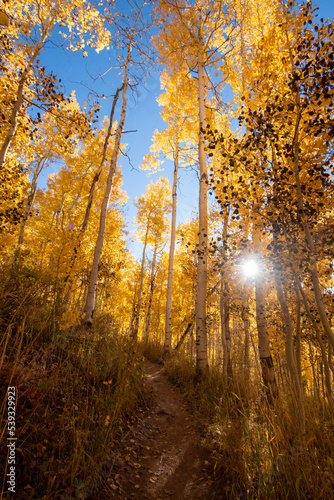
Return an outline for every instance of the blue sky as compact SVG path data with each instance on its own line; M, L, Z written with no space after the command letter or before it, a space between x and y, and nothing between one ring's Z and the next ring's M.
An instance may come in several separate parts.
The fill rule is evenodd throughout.
M149 150L154 129L162 130L166 125L161 118L156 98L160 93L160 74L153 71L145 86L140 86L137 96L128 95L128 108L124 131L137 130L136 132L125 134L122 141L128 143L128 153L132 167L126 158L121 159L124 188L129 196L127 207L127 217L129 230L133 229L131 223L136 213L133 203L134 197L140 197L145 191L145 187L151 180L155 181L160 175L167 176L172 184L173 166L170 161L165 164L165 170L147 178L146 172L138 168L144 156ZM113 51L103 51L98 54L93 50L88 50L88 57L84 58L79 52L74 54L69 51L64 51L49 43L41 59L49 70L52 69L62 80L65 92L68 96L74 89L78 100L82 104L91 91L108 96L112 96L115 91L116 87L121 85L121 77L117 78L117 70L109 71L102 79L94 80L90 76L96 78L100 74L105 72L109 66L109 58L113 58ZM198 184L196 172L181 169L178 193L178 222L182 222L186 217L192 218L192 211L196 208L198 196ZM334 19L334 0L319 0L319 17ZM101 122L105 115L109 115L113 97L109 97L105 100L101 100L102 108L100 114ZM45 187L47 175L56 170L52 166L41 176L39 187ZM138 259L141 254L141 245L136 243L130 243L129 247L135 254ZM115 119L119 118L120 104L116 110ZM125 2L116 2L116 6L124 6Z
M139 169L143 156L149 152L154 129L162 130L167 126L160 116L159 109L156 99L160 94L160 73L152 71L145 85L139 86L137 95L133 95L128 89L128 105L124 131L136 130L136 132L127 133L123 135L122 141L128 144L127 152L130 159L121 158L123 181L123 187L129 196L126 208L129 231L133 229L132 222L136 214L136 210L133 205L134 197L140 197L145 191L146 185L162 176L167 176L172 184L173 168L172 162L167 161L162 172L147 176L147 172ZM93 50L87 49L88 57L84 58L80 52L74 53L60 49L49 41L44 52L40 58L42 63L61 78L65 94L69 95L73 89L80 104L90 95L93 101L95 92L100 95L111 96L100 100L102 106L99 116L101 123L105 115L109 116L114 92L123 83L116 70L111 70L101 79L96 79L98 75L103 73L110 67L109 58L113 60L113 51L104 50L98 54ZM198 195L198 182L195 172L191 171L187 172L182 169L178 192L178 222L184 221L185 217L192 217L192 212L196 206ZM48 175L56 170L54 165L44 171L40 178L39 187L45 187ZM141 243L130 243L129 247L135 254L137 258L141 256ZM116 108L115 119L120 119L120 100ZM122 6L125 2L119 2Z

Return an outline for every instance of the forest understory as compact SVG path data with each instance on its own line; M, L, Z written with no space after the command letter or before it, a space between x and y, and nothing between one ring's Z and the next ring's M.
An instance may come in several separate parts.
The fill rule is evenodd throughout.
M270 404L264 402L265 395L240 375L225 387L220 366L211 368L205 377L198 378L195 364L190 362L185 353L177 351L166 356L163 346L155 344L138 344L113 334L104 327L94 339L75 335L66 346L43 350L26 345L22 331L18 332L16 349L8 350L1 367L1 395L4 402L8 386L17 386L16 413L16 457L17 470L15 495L6 491L6 476L3 477L1 498L39 499L150 499L184 498L223 499L314 498L316 494L322 499L331 499L333 488L332 459L334 428L331 412L314 397L309 397L305 402L307 428L301 433L299 420L292 420L293 402L287 398ZM1 465L5 473L8 456L6 441L2 438ZM2 405L1 428L6 429L6 410ZM10 357L15 362L7 364Z

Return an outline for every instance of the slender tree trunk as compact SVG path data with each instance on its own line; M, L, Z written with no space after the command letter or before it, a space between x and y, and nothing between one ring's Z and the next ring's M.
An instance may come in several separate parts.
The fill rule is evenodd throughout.
M64 281L69 281L68 293L70 293L72 285L72 281L70 278L70 276L78 255L78 248L80 248L82 238L84 234L89 221L89 218L94 195L95 188L98 181L102 172L106 157L109 141L111 135L114 113L115 108L118 100L119 94L124 87L124 83L121 88L117 89L116 93L114 97L111 111L110 116L108 128L104 143L100 164L98 169L93 178L90 188L86 209L85 216L79 232L78 239L78 243L74 247L73 254L68 270L68 274Z
M80 310L80 306L82 303L82 296L84 288L84 283L82 279L80 284L78 296L76 300L75 309L79 311Z
M293 144L293 164L297 195L298 206L301 222L305 235L307 244L309 248L310 272L314 290L314 294L321 322L332 348L334 348L334 332L331 326L324 306L323 295L320 285L317 260L317 253L312 234L305 210L303 192L302 192L299 172L300 168L299 154L300 150L300 140L299 136L300 132L300 124L302 116L300 93L298 84L296 84L295 96L296 116ZM295 66L288 31L285 31L286 36L292 71L295 71Z
M175 351L179 350L182 345L184 342L188 334L192 334L191 333L193 329L194 324L193 322L189 322L186 329L182 335L180 339L175 348Z
M102 253L107 215L107 211L112 184L113 176L117 165L113 163L110 168L103 200L101 208L99 229L96 243L94 251L93 263L92 266L89 280L87 296L85 307L85 323L89 328L92 324L93 316L94 312L96 295L99 265Z
M127 104L127 99L126 95L128 84L128 73L131 56L131 51L132 43L136 21L128 45L127 58L125 64L125 68L122 97L122 108L120 121L116 130L114 146L105 191L104 197L102 202L98 235L95 247L92 267L89 280L88 290L85 308L85 324L89 327L91 326L94 312L98 273L98 270L101 257L105 231L106 226L107 212L112 184L114 174L116 170L118 157L120 148L120 142L125 120Z
M285 226L283 226L285 238L288 245L289 252L292 270L294 274L294 278L297 285L304 304L305 310L310 321L316 334L318 342L320 347L321 353L323 360L325 373L326 391L328 402L332 410L334 411L334 401L331 382L331 377L330 370L334 370L333 366L329 364L325 348L321 337L321 333L318 325L310 309L307 298L304 291L299 278L298 273L295 268L293 264L293 258L292 258Z
M293 340L293 326L289 308L283 289L282 278L281 280L282 271L281 271L283 264L279 264L277 261L279 253L277 249L279 233L279 226L275 221L272 226L273 228L273 235L274 251L277 257L274 263L274 277L277 297L280 305L283 328L283 331L285 335L285 354L290 377L297 406L301 413L301 420L304 429L305 425L304 400L301 382L298 373L296 357Z
M326 393L328 402L333 412L334 410L334 401L331 380L330 366L328 360L326 353L325 347L321 337L321 333L317 323L309 307L306 295L295 272L295 278L298 285L299 291L304 303L304 306L307 314L316 334L317 338L320 348L324 367L325 375Z
M333 366L332 361L332 350L330 344L328 347L328 363L329 367L331 367ZM332 388L333 373L333 369L332 368L332 373L330 373L330 376L331 382L330 384Z
M158 303L157 320L156 337L156 342L160 344L159 339L160 319L160 310L161 296L161 292L160 294Z
M111 111L110 115L108 128L104 143L100 164L98 169L93 178L91 185L87 203L85 215L83 222L80 229L80 236L84 233L86 228L88 224L91 208L93 200L95 188L98 181L102 172L106 157L110 138L112 132L112 128L115 108L119 97L120 92L124 89L124 84L118 89L117 89L114 97Z
M300 383L302 386L302 379L301 356L301 301L298 286L294 281L296 296L296 357L298 377L299 377Z
M220 365L221 342L220 327L219 314L216 310L215 319L215 366L219 367Z
M265 285L263 277L257 277L255 284L256 308L256 316L258 335L258 342L260 363L262 371L262 377L269 399L274 400L278 395L278 389L276 381L274 366L269 345L270 342L267 324L265 296Z
M223 376L225 383L233 376L231 360L231 342L230 321L229 292L228 283L224 275L225 271L223 267L221 278L220 289L220 307L221 329L221 337L223 349ZM228 229L229 213L227 209L224 216L222 238L223 243L222 256L222 261L224 267L227 259L226 250L226 245Z
M199 242L197 268L197 283L196 306L196 368L199 375L208 368L207 345L206 316L206 300L207 278L207 234L208 230L207 217L207 169L205 151L205 131L206 127L205 106L205 86L203 60L204 49L202 31L200 28L199 37L198 60L198 86L199 108L199 142L198 149L200 173L199 200Z
M299 96L298 94L297 105L297 121L295 130L294 147L294 170L297 189L298 202L298 206L301 217L302 224L306 238L310 253L310 268L311 278L313 285L315 298L322 324L325 332L332 347L334 348L334 333L328 319L323 300L323 295L321 290L318 269L316 254L316 250L314 244L312 235L304 208L304 203L299 174L299 125L301 117L300 102Z
M279 245L280 229L279 222L275 219L272 223L273 241L273 246L275 257L273 260L274 272L274 278L277 297L280 305L283 330L285 337L285 354L290 380L292 383L293 393L296 405L301 412L301 419L304 428L305 420L303 394L301 383L298 373L296 357L293 340L293 327L292 320L288 304L284 293L282 279L284 265L279 256ZM277 160L275 147L273 141L270 139L272 155L272 159L274 178L274 185L273 190L274 196L278 197L278 191L277 187L278 181L278 171L279 169Z
M23 95L24 87L27 81L28 77L33 65L41 50L48 35L49 31L49 27L43 29L41 37L34 50L28 62L21 75L18 86L15 102L14 102L10 119L10 126L7 133L1 148L0 153L0 170L4 168L4 166L8 150L17 129L17 121L19 112L23 103ZM53 17L49 22L49 26L53 23Z
M173 272L174 258L176 234L176 222L177 200L177 183L179 160L179 150L178 133L176 133L175 155L174 160L174 170L172 194L172 210L171 233L170 247L169 254L168 275L167 284L166 307L165 341L164 347L167 352L171 349L172 335L172 303L173 281Z
M309 355L310 363L312 367L313 381L313 392L314 396L320 397L318 385L318 380L316 374L315 367L315 363L313 350L313 346L310 339L309 339L308 343L309 349Z
M242 311L242 317L244 328L244 367L247 374L249 372L250 364L250 334L249 330L250 326L249 311L249 306L245 305L247 306L243 306Z
M21 222L20 231L18 241L18 249L20 249L23 243L24 239L25 230L26 224L32 209L34 201L37 188L37 181L40 174L47 160L48 159L44 158L39 161L34 173L33 178L28 197L26 209L23 218Z
M132 336L133 331L134 327L134 323L136 315L136 311L137 297L138 294L137 289L137 285L135 286L133 302L132 307L132 313L129 328L129 335Z
M296 407L300 414L300 423L302 426L302 430L304 433L305 425L305 420L304 401L303 392L299 375L298 374L297 364L293 341L293 328L292 321L289 309L283 290L282 283L276 271L275 273L275 283L277 296L280 304L283 327L283 331L285 335L285 354L291 382L296 403Z
M150 284L149 303L147 317L145 326L144 331L143 339L146 343L147 342L149 337L149 333L151 322L152 305L154 288L155 276L156 254L157 256L157 243L154 248L154 251L152 263L150 280Z
M221 336L223 348L223 377L226 384L233 376L231 358L231 341L230 318L229 293L228 283L227 283L222 276L221 280L220 303L221 327Z
M226 327L224 305L224 280L222 275L221 278L220 301L220 307L221 329L221 336L223 356L223 378L226 385L227 383L228 378L227 371L228 362L227 359L227 350L226 331Z
M61 213L63 209L65 201L65 194L63 191L59 207L55 215L56 222L55 225L53 232L52 241L53 246L55 245L57 233L58 230L60 225L60 219Z
M149 223L146 231L143 252L141 266L140 284L138 292L138 297L136 314L135 323L134 329L132 333L133 340L137 340L138 336L139 324L141 308L142 294L143 284L144 274L145 256L147 244L148 235L149 231Z

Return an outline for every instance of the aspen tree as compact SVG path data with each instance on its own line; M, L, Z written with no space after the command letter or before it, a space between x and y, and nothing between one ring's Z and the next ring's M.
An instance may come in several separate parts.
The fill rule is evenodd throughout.
M245 171L245 144L251 139L246 136L239 141L232 134L225 133L217 134L212 130L208 130L207 135L209 142L208 148L217 150L217 154L211 153L214 157L211 178L211 184L221 209L221 215L225 210L225 218L229 206L230 218L238 222L238 228L246 231L243 239L241 248L250 249L249 232L249 226L244 229L240 222L240 209L242 205L248 214L248 224L253 220L253 242L251 246L252 252L256 251L259 260L264 249L261 240L261 233L264 226L259 215L261 212L257 197L261 198L262 190L259 185L254 186L249 176L249 171ZM277 394L277 386L274 367L270 350L270 343L266 307L265 272L260 275L255 276L256 316L258 335L258 345L263 381L269 397L275 398ZM225 247L232 249L237 247L231 243L227 244L226 234L223 243ZM256 203L256 209L249 204L245 205L247 196L253 200L252 204ZM253 154L249 153L247 167L252 161ZM259 159L257 166L262 165ZM224 165L223 170L220 164Z
M188 66L190 71L197 71L198 125L198 153L199 175L199 228L197 278L196 307L196 363L198 374L208 369L207 346L206 315L207 272L208 251L207 246L207 187L208 183L205 147L206 112L205 107L211 82L204 74L212 67L217 68L220 59L217 55L217 47L222 53L226 44L226 32L223 37L223 30L226 26L227 14L221 2L203 2L197 1L193 4L185 1L162 0L159 5L161 17L164 21L160 34L156 38L160 57L163 64L172 69L179 67L179 61Z
M166 351L171 350L172 340L172 308L173 286L173 275L174 259L176 236L177 190L179 166L193 160L190 141L196 130L193 125L193 119L196 115L196 108L189 95L194 93L194 83L185 68L180 68L176 71L170 71L164 70L160 78L161 86L166 91L157 98L158 104L162 107L161 116L168 125L166 129L161 132L155 131L153 138L153 143L150 149L150 154L145 156L141 168L155 171L159 167L158 156L163 154L174 163L172 194L172 215L169 254L166 305L165 339L164 346Z
M151 323L152 311L153 295L155 286L156 274L156 263L158 250L160 242L156 241L153 248L153 255L150 273L149 286L148 303L148 307L143 334L143 339L147 342L149 338L149 335Z
M196 311L196 337L197 357L196 359L198 372L201 372L208 367L207 352L206 310L207 263L208 254L207 251L207 234L208 230L207 219L207 170L205 150L205 140L204 136L206 127L205 106L204 57L204 51L202 19L200 19L198 38L198 85L199 107L199 133L198 154L200 174L199 203L199 232L198 255L197 278Z
M174 258L176 235L176 216L177 194L177 181L179 162L179 149L178 134L176 134L176 139L175 144L176 148L174 162L173 186L172 191L172 214L171 233L169 255L167 288L166 309L165 341L164 346L167 351L171 349L172 335L172 308L173 286L173 276Z
M78 323L82 311L80 306L84 291L84 285L87 279L87 267L92 257L93 249L89 241L96 238L98 225L98 211L94 209L90 224L87 229L87 238L83 241L74 266L72 266L73 251L77 242L76 238L85 209L85 200L88 195L90 184L90 180L94 174L94 165L88 165L86 153L93 164L99 161L99 147L94 151L94 142L91 137L85 137L87 151L83 148L66 156L59 173L48 176L47 191L37 190L35 201L35 215L28 221L25 237L25 248L29 249L28 257L35 265L37 269L42 268L47 272L50 280L49 294L53 293L55 301L54 330L57 331L57 325L63 329ZM105 294L109 292L108 288L112 274L118 271L118 266L123 254L124 241L122 232L124 225L123 219L119 210L115 205L121 205L125 200L120 188L121 179L119 174L117 174L111 195L109 208L111 219L106 228L107 241L104 248L104 254L101 263L101 279L104 283ZM102 189L97 189L96 194L95 208L99 206L103 197ZM68 287L68 276L73 286ZM103 174L103 182L107 173Z
M19 41L12 50L5 64L10 72L17 65L17 76L15 80L15 96L8 111L9 117L9 126L6 125L4 134L1 138L2 143L0 149L0 170L4 168L6 157L12 141L17 131L19 114L24 102L25 92L31 87L34 80L31 75L38 70L37 59L45 44L46 40L50 38L56 25L59 24L63 38L67 41L69 48L73 50L84 47L86 43L99 51L109 43L109 34L104 27L100 14L94 6L83 1L72 0L41 3L37 1L22 2L21 0L15 0L6 5L10 19L10 23L6 30L7 35ZM46 99L50 90L45 83L48 79L45 78L42 100ZM64 32L63 27L69 27L69 34ZM39 39L34 37L39 27ZM85 34L90 30L90 35L87 40ZM58 100L57 96L50 94L51 102L54 96Z
M304 196L302 191L300 157L301 147L301 124L303 112L298 78L295 78L297 70L292 50L290 38L288 30L285 30L287 45L291 67L293 74L293 84L292 88L294 96L296 115L294 127L294 133L292 146L293 162L293 168L296 186L297 197L302 226L304 231L307 243L309 249L311 277L314 289L314 294L320 317L324 330L333 349L334 347L334 332L330 323L324 306L323 293L321 289L319 275L317 257L317 252L311 228L308 219L305 208ZM284 6L284 15L288 15Z
M168 226L169 222L166 216L171 210L171 189L167 178L160 177L156 183L151 182L146 188L146 194L140 198L135 200L134 204L137 209L137 215L134 223L139 226L138 233L142 238L144 244L141 265L140 280L136 310L136 314L134 327L131 333L133 339L137 340L139 328L144 277L144 269L146 254L146 248L149 243L155 247L157 243L161 244L164 235Z
M232 378L231 347L230 317L229 290L228 282L223 272L227 270L223 268L221 274L220 297L220 307L221 329L221 337L223 349L223 376L226 383ZM228 258L226 249L227 243L228 226L229 216L228 210L226 207L226 212L224 216L222 238L223 242L222 259L223 266L226 266Z
M249 372L250 364L250 330L249 332L250 326L250 322L249 307L248 305L244 305L243 307L242 305L242 318L244 326L245 341L244 346L244 366L246 374L250 373ZM247 301L247 297L243 297L243 301Z
M301 382L298 372L296 353L294 348L293 335L294 332L293 323L285 293L283 287L283 266L282 262L278 262L278 257L273 259L274 278L277 296L281 309L281 314L283 327L283 331L285 335L285 352L287 364L292 384L295 402L297 403L297 408L301 414L301 423L303 430L305 426L305 419L303 393ZM278 222L273 220L272 224L273 234L273 250L275 255L279 256L279 248L280 230ZM271 143L272 151L273 176L274 180L273 187L273 196L277 197L276 189L278 181L277 171L278 167L276 153Z
M137 26L144 4L138 10L137 14L130 32L126 45L126 58L124 64L124 74L123 81L121 117L115 133L114 146L109 168L109 172L102 203L98 237L96 241L92 266L90 274L86 301L85 306L85 324L89 327L91 326L93 317L99 266L102 250L105 230L108 205L113 179L116 170L118 157L120 152L120 143L126 115L127 105L127 98L126 94L129 83L129 70L131 62L131 53Z
M165 339L165 348L167 351L171 349L172 333L172 301L173 279L173 268L175 247L176 235L177 192L177 188L180 152L179 137L180 134L178 122L159 134L155 133L154 136L154 142L150 150L156 151L156 155L160 148L168 157L172 157L174 164L173 182L172 191L172 216L170 242L167 287L166 310ZM144 162L140 167L145 169L148 167L151 169L153 159L151 155L145 155Z
M141 261L140 278L140 282L138 292L138 297L135 312L135 319L134 328L131 335L134 340L137 340L138 336L139 325L141 309L142 296L144 276L145 263L146 251L148 236L150 230L150 226L149 221L146 228L142 257Z
M247 126L252 129L254 145L271 150L277 157L272 161L270 178L275 187L267 213L274 229L272 247L277 292L282 312L283 328L287 334L286 357L295 385L298 378L298 367L292 342L292 319L285 296L282 266L295 267L303 277L303 281L309 290L305 298L317 307L320 322L331 346L333 345L333 331L329 318L331 307L325 292L325 276L331 274L332 244L328 244L331 238L328 229L331 223L328 218L332 204L332 193L329 169L328 153L333 142L333 130L328 119L333 110L332 87L332 63L331 58L333 35L331 23L316 25L313 21L313 8L310 2L300 7L289 2L288 7L282 1L276 11L276 19L259 44L259 57L253 59L253 68L262 69L266 77L258 80L258 85L252 88L252 111L248 113ZM285 243L290 249L293 260L286 259L280 233L284 231ZM326 354L317 325L316 333L322 354ZM280 270L277 264L277 258L282 260ZM265 180L268 190L273 187ZM281 54L278 58L273 56L275 52Z
M266 304L265 283L262 276L258 276L255 281L256 312L256 318L258 334L258 341L259 355L262 372L263 381L269 398L274 400L278 394L277 382L276 381L274 366L270 349L270 342L267 323Z
M91 184L85 215L84 219L79 232L84 233L86 228L88 224L90 212L93 201L95 188L98 181L100 177L104 164L106 160L109 143L113 128L114 116L115 108L119 97L119 93L123 90L123 85L121 88L117 89L114 97L112 106L110 114L108 127L104 142L103 147L100 164L98 169L95 174Z
M25 151L25 156L29 156L26 161L29 162L29 168L33 175L24 211L21 222L17 247L20 249L23 243L26 225L32 210L36 194L38 179L43 169L54 162L59 159L66 159L73 151L75 147L84 136L88 133L89 127L86 115L79 107L74 95L71 95L69 101L63 103L53 110L52 116L45 112L40 118L40 122L37 125L35 131L35 139Z
M186 219L184 223L178 224L177 233L178 247L175 256L174 273L175 287L174 320L177 326L177 330L186 332L191 335L195 327L195 306L194 308L196 293L197 255L196 249L197 245L197 239L198 217L191 220ZM192 327L187 329L190 322Z

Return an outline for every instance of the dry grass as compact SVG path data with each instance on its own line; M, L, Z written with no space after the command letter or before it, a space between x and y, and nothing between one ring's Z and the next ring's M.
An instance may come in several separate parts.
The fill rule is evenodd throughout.
M84 498L99 485L104 472L113 466L113 448L122 434L132 423L137 408L144 396L144 385L142 367L142 354L138 347L110 330L107 323L100 324L87 335L79 331L65 332L56 331L56 337L52 340L53 329L50 302L42 300L46 289L42 284L44 279L33 274L27 269L9 269L3 281L3 286L0 290L0 312L1 316L0 339L1 350L0 367L1 384L0 389L2 403L0 417L1 438L0 462L3 473L2 496L8 489L6 480L7 468L7 389L9 385L16 387L18 395L16 402L16 497L22 499L64 498L69 497ZM26 286L22 287L21 277Z
M260 380L250 380L242 374L236 374L228 388L224 387L221 372L218 368L212 367L207 375L200 381L196 380L195 366L182 354L171 354L165 364L165 372L183 391L200 424L206 444L211 447L216 461L216 499L234 499L243 498L263 500L272 499L333 499L334 485L334 419L330 411L311 396L305 398L306 430L304 434L300 434L300 424L294 412L294 407L289 394L280 391L280 397L273 407L262 397Z
M84 498L88 490L94 488L91 478L87 483L87 479L104 462L110 460L112 465L112 449L118 437L132 424L132 415L139 399L143 396L143 381L141 363L141 355L132 344L119 337L110 337L101 334L96 340L87 340L73 339L65 345L55 347L49 353L52 358L52 363L49 369L34 359L26 347L20 356L20 361L10 367L5 363L1 372L2 378L3 401L6 401L6 388L11 384L18 389L16 428L17 446L16 460L17 472L16 480L20 498L60 498L61 494L75 495ZM6 406L3 405L1 415L1 428L5 431L7 424ZM1 447L1 460L2 470L6 471L6 449ZM99 480L99 474L94 474L96 484Z

